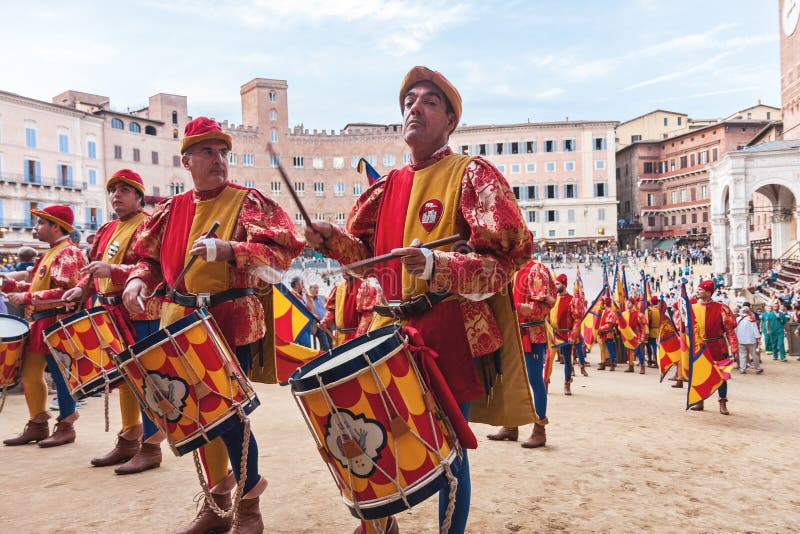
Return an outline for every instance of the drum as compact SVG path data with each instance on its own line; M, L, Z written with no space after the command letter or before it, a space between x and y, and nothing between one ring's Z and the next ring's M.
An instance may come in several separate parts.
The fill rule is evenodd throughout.
M0 314L0 391L13 387L19 383L22 358L30 329L28 323L21 318L10 315Z
M43 331L44 339L65 380L72 396L77 400L84 398L105 389L107 384L110 389L118 386L123 379L112 357L126 348L123 338L108 312L103 306L82 310L55 323Z
M292 391L315 439L320 453L329 468L352 515L362 519L374 519L387 516L412 507L435 493L448 482L449 466L457 458L458 448L452 429L421 380L418 370L397 325L391 325L358 337L328 352L295 371L290 378Z
M174 453L179 456L192 451L229 430L240 423L239 408L245 414L249 414L259 405L259 401L249 381L240 369L235 355L228 346L212 316L204 309L199 309L138 342L115 357L119 367L147 414L164 433Z

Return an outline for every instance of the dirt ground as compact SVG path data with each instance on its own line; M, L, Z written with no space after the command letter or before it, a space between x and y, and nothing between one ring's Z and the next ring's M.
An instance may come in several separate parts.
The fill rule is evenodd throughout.
M731 417L718 414L716 398L706 403L706 412L684 412L685 392L660 383L652 369L645 375L591 370L589 378L576 377L571 398L561 394L562 367L556 366L549 400L548 444L545 449L525 450L515 443L494 443L484 439L492 428L474 424L480 447L470 453L473 493L468 533L544 532L800 532L800 460L797 452L800 435L800 363L793 356L788 364L766 360L764 375L734 375L729 390ZM76 443L54 449L42 449L34 445L0 448L3 482L0 500L1 533L169 532L194 518L193 498L200 489L190 455L179 459L167 450L161 468L134 476L115 476L112 468L91 468L89 460L111 448L115 433L103 433L103 399L94 398L81 410ZM271 484L260 502L268 533L350 533L355 525L318 453L287 387L256 385L262 404L251 416L259 442L260 468ZM436 532L436 498L398 515L402 532ZM0 416L0 438L18 434L28 417L22 394L12 394ZM116 394L112 399L112 429L120 425Z

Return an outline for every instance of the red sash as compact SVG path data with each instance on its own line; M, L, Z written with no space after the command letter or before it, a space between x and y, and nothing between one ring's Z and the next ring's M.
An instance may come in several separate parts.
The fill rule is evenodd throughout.
M346 286L342 314L342 326L345 328L357 328L360 321L360 315L357 311L357 302L358 292L362 282L360 279L355 279Z
M162 246L160 257L162 271L165 282L171 287L183 269L188 239L195 211L195 204L193 198L193 190L173 196L171 201L167 224L164 235L169 237L170 242L169 246ZM185 285L182 281L179 290L186 291Z
M378 212L374 242L374 256L389 253L393 248L402 247L405 228L405 221L409 203L414 174L408 166L398 170L392 170L386 178L386 183ZM387 300L402 300L402 267L401 260L397 258L382 263L375 267L374 274L378 280Z
M119 222L119 219L115 219L107 224L102 226L95 235L95 239L97 242L97 247L96 249L97 253L96 257L90 258L91 261L96 261L101 260L103 254L106 249L113 234Z

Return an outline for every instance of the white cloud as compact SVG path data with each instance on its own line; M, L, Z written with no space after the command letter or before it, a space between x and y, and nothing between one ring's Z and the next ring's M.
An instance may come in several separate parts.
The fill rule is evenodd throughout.
M684 69L679 70L674 72L659 76L627 86L622 90L627 91L652 85L685 77L697 72L705 70L709 68L723 59L734 54L734 52L725 52L712 57L707 60Z

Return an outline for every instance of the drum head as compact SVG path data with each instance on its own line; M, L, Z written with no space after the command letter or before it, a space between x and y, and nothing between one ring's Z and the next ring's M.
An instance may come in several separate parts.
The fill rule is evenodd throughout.
M28 334L30 329L28 323L22 319L15 316L0 314L0 338L4 341L15 341Z

